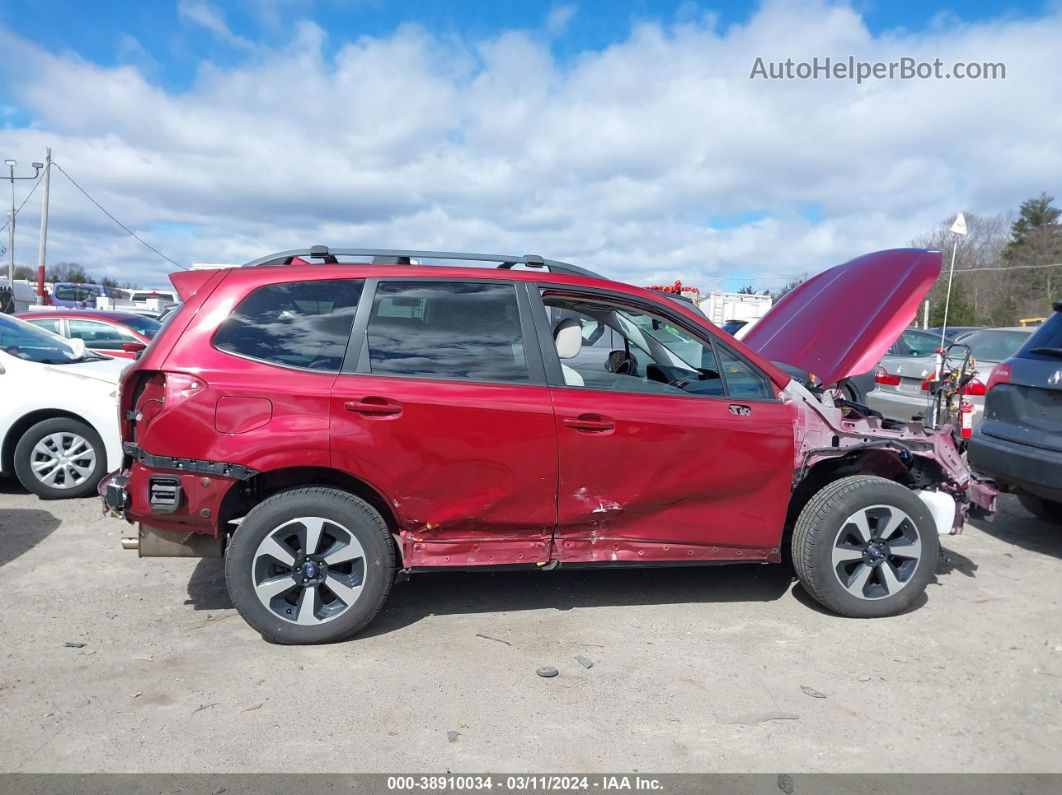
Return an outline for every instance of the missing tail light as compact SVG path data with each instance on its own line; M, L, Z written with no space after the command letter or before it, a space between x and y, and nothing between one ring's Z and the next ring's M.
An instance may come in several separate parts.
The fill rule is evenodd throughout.
M174 408L200 392L205 386L204 382L194 376L182 373L165 373L164 398L164 405L167 410Z
M899 375L890 374L884 367L879 366L875 373L874 379L875 383L891 386L899 386L901 382L901 379Z

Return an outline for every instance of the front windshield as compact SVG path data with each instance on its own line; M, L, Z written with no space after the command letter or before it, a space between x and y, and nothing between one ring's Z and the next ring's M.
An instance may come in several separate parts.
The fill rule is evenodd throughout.
M79 356L65 339L25 321L6 315L0 315L0 349L7 354L20 359L45 364L65 364L85 360L86 356Z

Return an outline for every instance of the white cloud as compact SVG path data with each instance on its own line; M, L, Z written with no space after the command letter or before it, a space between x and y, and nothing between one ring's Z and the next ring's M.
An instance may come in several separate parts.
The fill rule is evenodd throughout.
M572 19L578 10L576 4L560 4L552 7L546 18L546 30L552 36L560 36L565 33Z
M223 12L213 6L204 0L178 0L177 7L179 19L201 27L207 30L226 43L242 47L250 47L251 43L245 38L234 34L225 21Z
M961 208L987 214L1007 210L1042 190L1062 192L1062 82L1054 79L1062 16L933 27L927 32L872 35L850 7L772 2L742 25L721 29L712 17L686 12L676 24L638 23L625 41L560 62L540 33L511 31L483 41L458 41L405 25L387 37L337 41L309 21L296 26L287 45L273 50L257 43L240 66L224 68L204 61L190 90L171 92L136 65L101 67L66 53L54 54L0 30L0 63L29 126L0 128L0 151L27 162L40 158L44 147L121 219L181 261L246 261L270 251L320 243L339 245L532 252L572 261L638 283L676 278L706 287L731 273L786 275L826 267L866 251L904 244ZM55 174L49 260L79 260L91 271L160 284L169 267L132 241ZM1006 81L750 81L752 61L815 57L1006 62ZM19 220L19 261L32 262L37 243L33 201ZM224 20L185 10L186 17L224 37Z

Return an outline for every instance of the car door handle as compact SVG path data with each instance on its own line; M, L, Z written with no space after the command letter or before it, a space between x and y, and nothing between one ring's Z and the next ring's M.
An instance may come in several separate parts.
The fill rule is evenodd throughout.
M377 397L368 397L356 400L349 400L344 403L345 410L366 415L377 416L394 416L400 414L402 410L400 405L385 398Z
M610 418L597 414L582 414L577 417L567 417L562 420L563 424L578 431L589 432L604 432L613 430L615 427L615 422Z

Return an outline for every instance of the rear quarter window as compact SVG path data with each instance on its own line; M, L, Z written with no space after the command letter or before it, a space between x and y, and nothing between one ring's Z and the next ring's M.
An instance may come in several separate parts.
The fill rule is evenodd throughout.
M219 328L214 337L214 346L220 350L276 365L328 372L338 372L341 367L354 316L363 288L362 280L335 279L283 283L259 287L246 296Z

